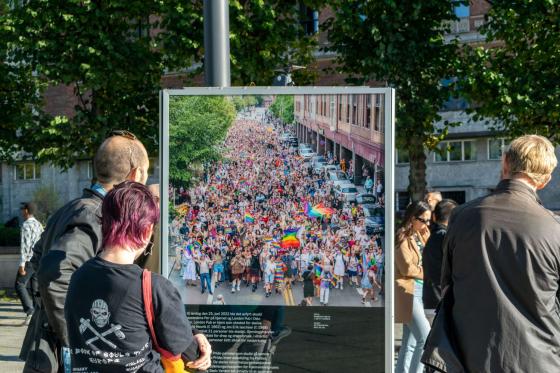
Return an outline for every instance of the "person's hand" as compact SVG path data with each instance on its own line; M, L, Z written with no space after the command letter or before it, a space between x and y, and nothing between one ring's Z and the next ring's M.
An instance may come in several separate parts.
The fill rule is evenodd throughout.
M202 334L198 334L194 336L199 348L200 354L198 359L192 362L187 363L186 366L189 368L204 371L209 369L211 365L211 357L212 349L210 344L206 337Z
M24 276L26 275L25 266L19 266L18 271L19 275Z

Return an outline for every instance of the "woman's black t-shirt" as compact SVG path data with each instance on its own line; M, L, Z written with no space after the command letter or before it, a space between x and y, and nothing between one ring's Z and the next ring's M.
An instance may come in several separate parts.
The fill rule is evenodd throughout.
M65 311L72 358L72 372L163 372L159 355L153 348L144 310L142 295L142 269L134 264L126 265L111 263L96 256L83 264L72 276L65 304ZM154 328L160 346L176 355L194 347L195 342L190 324L186 317L180 295L171 282L156 273L152 275L152 286L154 314Z

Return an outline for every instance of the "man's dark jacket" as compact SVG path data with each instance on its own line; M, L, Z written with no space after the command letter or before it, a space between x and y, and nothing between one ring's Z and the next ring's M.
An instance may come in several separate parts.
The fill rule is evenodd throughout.
M492 194L455 209L450 220L444 246L443 289L451 280L455 301L452 310L453 324L457 335L458 347L466 372L560 372L560 225L552 214L541 205L537 195L529 186L517 180L503 180Z
M40 239L33 249L34 255L31 261L37 272L41 307L34 314L23 343L20 359L26 360L25 372L56 372L58 368L55 353L57 346L64 345L68 346L68 339L64 314L64 304L71 276L83 263L95 256L101 246L101 210L102 196L98 193L89 189L85 189L81 197L70 202L57 211L48 221L47 226Z
M447 226L437 223L433 223L431 227L431 233L422 254L422 259L424 276L423 285L423 301L425 309L435 309L441 298L441 279L443 255L443 242L447 232Z

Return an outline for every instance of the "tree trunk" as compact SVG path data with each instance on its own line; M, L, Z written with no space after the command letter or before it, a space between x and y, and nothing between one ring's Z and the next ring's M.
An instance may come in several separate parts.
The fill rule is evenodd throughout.
M423 200L426 190L427 183L426 182L426 156L423 144L420 138L413 137L410 141L408 145L410 167L409 170L409 185L408 190L412 201L418 201Z

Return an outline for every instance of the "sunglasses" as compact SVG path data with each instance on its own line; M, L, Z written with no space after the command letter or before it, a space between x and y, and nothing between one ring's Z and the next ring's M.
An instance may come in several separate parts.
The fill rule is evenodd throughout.
M423 219L419 217L415 217L415 219L423 223L428 225L430 224L430 220L428 219Z
M126 130L112 130L108 135L107 137L119 136L124 137L131 140L137 140L137 137L132 133Z

